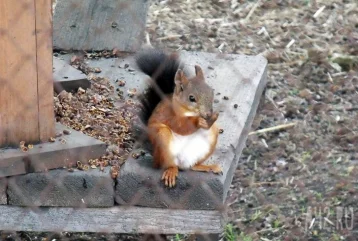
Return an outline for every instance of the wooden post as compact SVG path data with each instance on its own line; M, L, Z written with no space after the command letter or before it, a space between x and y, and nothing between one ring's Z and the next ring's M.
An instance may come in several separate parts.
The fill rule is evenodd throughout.
M51 0L1 0L0 3L0 146L18 145L20 141L24 141L28 143L35 143L41 141L46 141L55 133L55 126L53 104L52 56L52 4Z

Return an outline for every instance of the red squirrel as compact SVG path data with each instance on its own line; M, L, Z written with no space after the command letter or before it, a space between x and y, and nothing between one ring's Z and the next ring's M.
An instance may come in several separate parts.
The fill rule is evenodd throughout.
M222 169L218 164L208 165L203 164L214 152L217 142L219 130L216 124L219 114L213 111L214 91L206 82L202 68L196 64L195 69L195 76L189 78L182 69L181 63L177 54L167 54L161 50L153 49L148 49L139 53L136 57L136 64L142 72L151 77L153 82L143 96L140 101L142 107L141 116L142 121L147 125L148 138L153 148L154 167L164 169L162 179L167 187L174 187L176 183L176 179L180 170L190 169L194 171L211 172L218 174L222 174Z

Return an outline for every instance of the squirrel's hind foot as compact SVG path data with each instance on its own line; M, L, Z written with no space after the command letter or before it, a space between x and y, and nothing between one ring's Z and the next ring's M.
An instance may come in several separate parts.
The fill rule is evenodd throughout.
M168 167L164 172L162 176L162 180L164 180L165 186L169 187L170 188L174 187L176 183L176 179L178 175L179 169L178 171L178 167Z
M194 166L190 169L194 171L207 172L213 172L213 173L222 175L223 173L222 169L219 165L215 164L211 165L206 165L198 164Z

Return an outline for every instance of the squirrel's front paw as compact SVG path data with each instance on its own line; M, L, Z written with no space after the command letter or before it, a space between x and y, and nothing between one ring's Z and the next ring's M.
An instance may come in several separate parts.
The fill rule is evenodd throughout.
M204 129L210 129L211 127L215 122L218 118L219 114L220 113L216 112L208 119L205 119L201 117L199 119L199 127L203 128Z
M162 176L162 180L164 180L165 184L165 186L170 187L170 188L175 186L176 182L176 179L178 175L178 167L171 167L167 169L166 169L163 174Z
M210 119L210 120L212 124L218 119L219 115L219 114L220 113L217 112L213 113L213 114Z
M217 112L213 113L213 114L209 120L207 120L207 121L209 128L213 125L218 118L219 114L220 113Z
M207 121L208 120L203 119L205 118L200 117L199 120L199 124L198 122L199 127L205 129L209 129L210 127Z

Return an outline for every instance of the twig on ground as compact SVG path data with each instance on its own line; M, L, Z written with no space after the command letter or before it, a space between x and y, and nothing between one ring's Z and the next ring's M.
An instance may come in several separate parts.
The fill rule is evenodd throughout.
M315 218L313 218L310 224L309 228L310 230L313 226L315 222Z
M276 109L283 115L284 115L284 112L281 110L280 109L273 99L267 94L265 96L272 104L275 108Z
M270 231L274 233L278 231L280 229L271 228L267 228L269 229L262 229L255 232L253 233L259 234L257 233L269 232L270 232Z
M249 163L252 157L252 155L249 155L246 161L246 163Z
M224 43L221 43L219 47L218 46L218 50L221 52L219 53L222 53L222 49L223 49L226 44L227 46L226 42L222 42Z
M285 129L295 126L298 123L288 123L290 124L277 125L279 126L271 127L267 128L258 130L256 131L250 132L249 135L260 134L268 132L272 132L273 131Z
M148 32L146 32L146 44L150 46L152 46L151 42L150 41L150 37Z
M287 44L286 49L288 49L295 43L295 39L293 39Z
M261 140L264 146L268 149L269 149L269 147L266 141L264 141L266 140L262 138Z
M267 185L282 184L282 183L283 182L259 182L255 183L252 183L252 185L258 185L256 186Z
M332 106L328 108L328 111L356 111L358 110L358 106L345 106L347 107L343 106Z
M210 24L212 24L224 21L224 19L222 18L216 18L212 19L208 18L196 18L198 19L194 19L194 21L199 23L203 23L207 21Z
M262 0L258 0L254 5L244 20L245 22L249 20L251 16L259 5L261 1Z
M328 219L329 218L324 217L324 220L331 225L334 226L333 222Z
M172 40L177 39L183 36L188 36L191 34L179 34L177 35L171 35L163 37L157 38L158 41L167 40Z
M323 6L317 10L315 14L314 13L313 18L317 18L322 12L325 8L326 6L325 5Z

